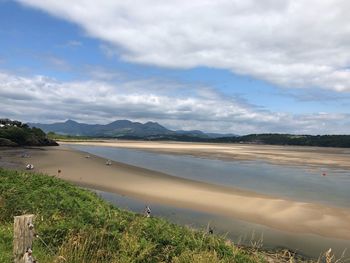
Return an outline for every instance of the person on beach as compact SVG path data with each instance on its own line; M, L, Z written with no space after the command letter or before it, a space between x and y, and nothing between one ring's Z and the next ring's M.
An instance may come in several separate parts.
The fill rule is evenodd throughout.
M145 210L144 211L146 217L149 218L151 215L151 210L149 206L146 206Z

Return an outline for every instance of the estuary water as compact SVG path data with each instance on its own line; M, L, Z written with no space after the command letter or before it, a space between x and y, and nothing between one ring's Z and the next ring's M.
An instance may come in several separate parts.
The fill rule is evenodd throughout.
M273 164L259 160L239 161L227 161L215 159L201 158L185 155L179 155L163 154L130 149L110 147L78 145L70 145L72 148L99 156L108 159L140 167L165 173L171 175L198 181L244 189L264 194L287 198L292 200L326 204L334 206L346 207L350 207L350 171L338 169L328 166L303 166L289 165L291 166Z
M239 161L226 161L214 159L202 158L186 155L175 155L112 147L77 145L69 145L69 147L108 159L160 172L179 177L220 185L228 186L299 201L325 204L334 206L350 208L350 171L327 166L309 166L283 165L273 164L259 160ZM209 225L214 228L215 233L225 235L235 242L251 245L252 242L263 240L263 246L268 248L285 247L313 257L318 257L321 252L327 250L331 247L339 257L345 249L350 249L350 241L326 238L317 235L288 233L260 225L218 215L156 204L151 204L152 212L155 216L163 217L175 223L205 230ZM144 201L108 192L95 191L104 199L120 207L142 213L145 205ZM349 251L346 256L350 256Z

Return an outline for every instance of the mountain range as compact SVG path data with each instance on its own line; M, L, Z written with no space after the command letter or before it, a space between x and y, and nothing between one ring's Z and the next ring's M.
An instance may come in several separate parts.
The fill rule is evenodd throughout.
M232 134L225 134L207 133L197 130L188 131L180 130L175 131L168 129L156 122L148 122L144 123L134 122L127 120L118 120L105 125L97 124L89 124L81 123L71 120L51 124L29 123L27 126L39 128L46 132L55 132L56 134L78 136L108 138L130 139L135 140L161 140L178 141L201 142L232 143L283 145L311 146L332 147L341 147L350 148L350 135L299 135L271 133L251 134L240 136Z
M211 138L230 137L236 135L230 134L207 133L197 130L190 131L178 130L175 131L168 129L156 122L148 122L144 123L134 122L127 120L117 120L106 125L100 124L92 124L80 123L73 120L66 120L68 121L49 124L33 123L27 123L31 127L36 127L41 129L46 132L53 132L64 135L99 137L111 137L116 138L121 137L138 138L161 137L161 136L168 137L176 136L177 137L181 136L185 137L204 138Z

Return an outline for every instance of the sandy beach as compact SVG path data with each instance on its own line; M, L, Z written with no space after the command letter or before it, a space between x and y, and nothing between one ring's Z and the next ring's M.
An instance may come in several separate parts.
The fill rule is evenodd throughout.
M121 140L109 140L105 141L73 142L75 144L135 149L171 154L190 155L201 157L228 160L255 160L260 159L271 163L292 165L325 166L329 166L346 169L350 169L350 149L346 148L309 147L295 146L249 145L251 144L202 143L166 142L123 141ZM59 142L64 145L67 142Z
M29 162L35 164L35 171L49 174L80 185L100 190L112 192L138 198L150 204L154 203L167 205L218 214L268 226L277 229L285 231L320 235L326 237L350 240L350 209L286 200L277 197L259 194L252 192L184 179L145 169L116 162L112 162L112 166L107 166L104 159L92 155L87 159L85 153L73 150L63 146L25 150L30 154L30 158L21 158L20 154L24 151L20 149L1 149L0 165L10 168L18 168ZM199 152L200 146L194 150ZM340 158L336 161L341 165ZM150 144L144 143L145 147Z

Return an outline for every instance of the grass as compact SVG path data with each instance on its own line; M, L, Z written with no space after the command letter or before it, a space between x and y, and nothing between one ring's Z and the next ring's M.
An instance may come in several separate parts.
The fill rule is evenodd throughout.
M170 223L160 218L145 218L144 216L116 208L104 201L93 193L56 178L40 174L9 171L0 168L0 262L12 262L13 216L30 213L36 214L35 231L40 235L35 240L33 246L33 254L39 262L74 263L86 262L90 263L113 262L167 262L181 263L194 262L206 262L210 263L223 262L251 263L260 262L293 262L302 261L293 256L286 257L284 253L277 253L271 254L247 248L238 248L224 238Z
M49 132L47 135L48 138L57 141L63 141L72 142L89 141L96 141L103 140L103 138L100 138L88 136L83 136L67 135L57 134L53 132Z

